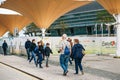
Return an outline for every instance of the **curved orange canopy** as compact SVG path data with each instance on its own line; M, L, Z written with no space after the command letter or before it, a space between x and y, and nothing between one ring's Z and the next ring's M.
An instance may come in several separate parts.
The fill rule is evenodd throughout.
M98 2L107 10L109 10L107 11L111 14L120 14L120 0L97 0L97 2Z
M7 29L1 25L0 26L0 37L4 35L7 31Z
M45 29L47 28L58 18L69 11L70 11L78 7L82 6L91 2L92 1L85 1L81 0L83 1L67 0L7 0L6 3L5 1L3 5L2 3L2 7L17 11L18 12L34 21L35 24L40 28L45 28Z
M0 14L0 24L4 26L13 34L14 33L14 29L17 27L19 31L24 27L25 27L25 25L29 24L31 21L27 18L23 16L17 15L4 15Z

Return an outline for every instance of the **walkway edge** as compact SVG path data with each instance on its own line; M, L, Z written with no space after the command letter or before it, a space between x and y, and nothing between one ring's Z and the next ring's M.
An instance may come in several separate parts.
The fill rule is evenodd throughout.
M2 64L12 68L21 72L33 77L38 79L39 80L45 80L39 77L29 73L17 68L10 65L3 62L0 62Z

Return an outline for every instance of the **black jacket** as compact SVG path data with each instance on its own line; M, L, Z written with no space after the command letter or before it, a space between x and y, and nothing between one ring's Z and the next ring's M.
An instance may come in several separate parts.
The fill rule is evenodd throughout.
M7 43L5 41L2 45L3 50L4 49L7 49L8 47Z
M45 56L50 56L50 53L52 53L52 50L48 47L46 47L45 50Z
M25 43L25 47L26 49L30 48L31 42L30 41L26 41Z
M30 47L30 51L34 51L36 47L36 44L35 43L31 43Z
M41 46L36 46L35 50L34 48L34 53L38 56L40 54L42 54L43 47Z
M81 58L85 55L81 52L84 50L85 51L84 47L80 44L75 44L72 48L72 52L73 58Z

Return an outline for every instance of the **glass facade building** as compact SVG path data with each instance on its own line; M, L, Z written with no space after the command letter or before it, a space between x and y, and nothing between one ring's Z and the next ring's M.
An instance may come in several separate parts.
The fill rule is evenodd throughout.
M103 27L101 27L101 22L97 22L98 12L103 11L105 11L103 7L99 4L97 2L93 2L91 3L86 5L82 7L76 9L62 16L54 22L51 26L47 31L52 34L50 35L53 36L60 36L64 33L65 33L70 36L77 35L82 35L86 36L84 35L89 36L87 35L91 36L89 35L94 36L95 34L99 34L98 35L102 33L105 35L106 34L108 34L108 30L106 26L104 24ZM110 29L110 33L114 33L114 27L111 26ZM102 28L102 30L100 29Z

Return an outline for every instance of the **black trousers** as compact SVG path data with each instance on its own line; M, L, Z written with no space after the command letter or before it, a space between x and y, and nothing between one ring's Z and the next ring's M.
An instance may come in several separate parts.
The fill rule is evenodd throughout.
M4 48L3 47L4 55L7 55L7 50L8 49Z

